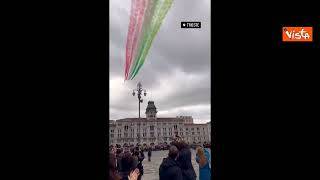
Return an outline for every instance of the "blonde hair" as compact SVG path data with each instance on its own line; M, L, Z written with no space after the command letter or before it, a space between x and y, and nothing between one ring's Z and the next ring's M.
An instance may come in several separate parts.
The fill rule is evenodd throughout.
M199 166L202 167L207 163L207 159L204 152L204 149L200 147L198 147L196 151L197 154L199 158Z

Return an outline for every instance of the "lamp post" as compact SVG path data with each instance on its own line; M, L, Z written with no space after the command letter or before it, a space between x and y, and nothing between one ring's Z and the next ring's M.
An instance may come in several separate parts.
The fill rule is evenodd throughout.
M132 93L133 96L135 96L135 91L137 91L138 100L139 108L139 120L140 118L140 103L144 102L143 101L141 94L142 96L142 92L144 92L143 95L146 96L147 94L145 89L142 89L142 84L139 82L137 85L137 89L134 89Z
M137 89L134 89L132 93L133 96L135 96L135 91L137 91L138 98L139 110L139 121L140 119L140 103L144 102L143 101L142 97L141 96L141 95L144 90L144 96L146 96L146 90L144 89L142 89L142 84L139 82L137 85ZM141 134L140 129L140 124L138 128L139 129L138 136L138 142L140 142L140 132Z

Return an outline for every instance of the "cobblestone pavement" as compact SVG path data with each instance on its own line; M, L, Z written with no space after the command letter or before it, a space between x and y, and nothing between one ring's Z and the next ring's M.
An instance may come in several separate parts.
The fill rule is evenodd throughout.
M145 158L143 162L144 170L144 175L142 176L142 180L159 180L159 169L160 165L162 162L163 158L167 157L168 153L167 149L166 151L153 151L152 153L151 162L148 161L148 157L146 152L145 154ZM192 151L192 163L195 171L197 175L197 180L199 179L199 174L198 176L199 171L199 167L195 160L195 152L194 150L190 150Z

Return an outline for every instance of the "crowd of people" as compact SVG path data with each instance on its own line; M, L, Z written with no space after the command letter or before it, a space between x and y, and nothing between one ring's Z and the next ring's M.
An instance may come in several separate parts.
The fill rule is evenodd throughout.
M131 149L126 147L122 148L124 149L119 148L119 149L112 147L109 154L109 180L141 180L144 172L143 167L143 161L145 157L144 150L137 146ZM176 140L170 144L169 150L168 157L164 158L159 168L159 180L196 180L197 177L194 169L192 165L192 159L191 150L188 144L181 140ZM210 147L205 146L198 146L196 149L196 161L199 165L199 180L211 180L211 164ZM151 160L152 151L150 147L147 150L148 157L148 161L152 161Z

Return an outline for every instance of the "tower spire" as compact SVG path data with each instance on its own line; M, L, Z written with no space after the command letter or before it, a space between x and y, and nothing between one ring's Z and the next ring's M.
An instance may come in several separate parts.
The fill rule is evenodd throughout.
M146 118L149 119L156 119L156 116L157 112L156 108L154 104L154 101L148 101L148 104L146 110Z

